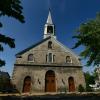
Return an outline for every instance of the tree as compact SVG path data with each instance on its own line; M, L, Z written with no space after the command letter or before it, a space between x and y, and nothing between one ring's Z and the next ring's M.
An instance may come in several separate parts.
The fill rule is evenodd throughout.
M18 93L18 89L17 91L16 86L15 88L11 81L10 76L8 73L9 72L1 72L0 70L0 92L5 93L3 92L12 93Z
M21 0L0 0L0 17L6 16L11 17L16 19L22 23L26 22L24 20L24 16L22 14L22 9L23 9L21 5ZM15 46L14 39L13 39L10 37L6 36L1 33L0 34L0 51L3 51L4 49L2 45L2 44L6 44L10 46L8 47L15 48ZM0 67L4 65L5 65L5 61L0 59ZM4 26L3 25L0 21L0 28Z
M97 68L93 70L95 71L91 74L94 76L95 81L99 80L98 71L97 73Z
M10 77L8 73L6 72L1 72L0 70L0 91L1 91L7 88L8 86L9 88L10 81Z
M77 39L77 41L74 47L72 48L76 48L82 45L85 47L83 51L80 53L81 57L84 57L82 58L87 59L87 64L85 65L89 66L93 64L93 65L97 65L97 67L100 63L100 13L98 13L95 19L90 20L85 23L81 24L79 28L76 33L78 33L78 35L72 37Z
M85 75L86 87L86 91L88 92L92 91L92 88L88 85L92 84L95 84L95 77L88 72L86 72Z

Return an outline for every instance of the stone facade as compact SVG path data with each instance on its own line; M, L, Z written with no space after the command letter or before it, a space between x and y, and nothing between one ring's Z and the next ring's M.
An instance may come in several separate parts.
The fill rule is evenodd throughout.
M23 83L26 76L30 76L31 78L31 92L45 92L45 76L47 71L50 70L54 71L55 72L56 88L56 92L58 92L63 88L65 87L67 92L69 87L68 80L69 79L67 78L72 77L74 78L75 86L75 91L79 90L78 89L78 87L81 83L85 88L85 83L84 76L82 70L81 64L77 56L70 51L66 47L66 49L55 39L51 37L39 44L35 47L32 48L27 51L23 51L22 54L18 54L16 60L15 66L14 67L13 78L13 82L16 86L19 91L22 92L23 88ZM52 63L46 62L46 55L49 53L53 53L55 56L55 61ZM28 56L29 54L33 54L34 56L34 60L33 62L28 61ZM66 56L70 56L72 61L71 63L67 63L66 60ZM48 49L48 42L51 41L52 41L52 49Z
M82 71L82 66L78 56L74 53L68 48L66 47L61 43L57 40L55 34L53 30L55 30L54 27L51 16L51 15L50 11L49 14L46 25L45 24L44 35L44 39L36 44L20 52L16 55L16 61L14 65L14 69L12 79L13 84L14 84L19 91L20 92L29 92L33 93L42 92L58 92L65 91L74 92L78 91L78 86L81 84L84 88L85 86L85 82L84 75Z

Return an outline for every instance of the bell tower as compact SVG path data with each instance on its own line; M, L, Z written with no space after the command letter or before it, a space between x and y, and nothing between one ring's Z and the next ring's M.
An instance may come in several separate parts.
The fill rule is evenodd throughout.
M55 33L55 27L52 21L51 13L49 9L49 12L48 17L46 23L44 27L44 38L46 38L50 36L56 38Z

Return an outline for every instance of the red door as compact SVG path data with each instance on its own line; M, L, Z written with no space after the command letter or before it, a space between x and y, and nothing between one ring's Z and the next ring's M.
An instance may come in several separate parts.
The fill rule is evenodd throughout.
M56 92L56 86L55 77L55 73L54 72L50 70L51 71L47 71L45 78L45 92Z
M26 93L26 92L30 92L31 86L31 79L28 75L24 80L23 88L23 92Z
M74 92L75 90L74 78L73 77L69 77L68 81L69 83L69 92Z

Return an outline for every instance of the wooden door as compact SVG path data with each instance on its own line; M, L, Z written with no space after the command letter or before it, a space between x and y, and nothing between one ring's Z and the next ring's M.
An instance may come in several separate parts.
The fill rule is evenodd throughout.
M24 80L23 88L23 92L26 93L26 92L30 92L31 86L31 79L28 75Z
M75 90L74 78L73 77L69 77L68 81L69 83L69 92L74 92Z
M45 92L56 92L56 86L55 77L55 73L54 72L50 70L50 71L47 72L45 78Z

